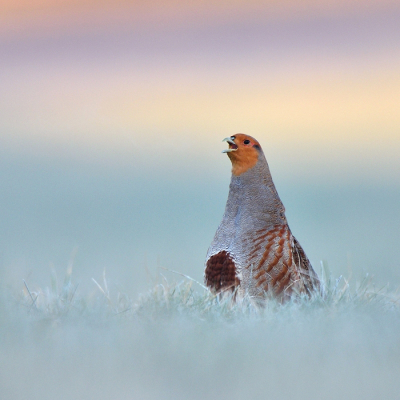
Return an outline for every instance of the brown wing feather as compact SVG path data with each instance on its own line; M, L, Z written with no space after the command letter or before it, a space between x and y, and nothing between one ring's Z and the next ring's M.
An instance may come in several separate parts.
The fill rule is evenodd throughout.
M245 241L245 247L249 247L249 265L242 270L242 283L237 276L237 270L231 254L225 250L211 256L206 263L205 276L205 283L215 294L227 291L233 291L242 284L245 291L256 297L264 297L266 292L270 292L274 295L284 300L289 299L293 292L298 293L305 292L310 295L312 291L320 289L320 283L303 249L291 232L287 225L276 225L272 230L259 232L252 238Z
M252 249L249 255L250 262L255 264L252 273L248 272L244 274L245 278L254 281L246 286L250 287L254 287L259 296L268 291L284 299L288 299L293 292L305 292L309 294L314 290L319 288L319 281L304 251L297 240L295 239L287 225L277 225L267 232L257 232L256 238L252 240ZM246 271L251 271L248 267Z
M254 279L254 284L250 283L249 287L254 287L256 295L260 296L265 292L271 292L277 296L288 297L293 289L292 287L296 279L296 276L293 264L291 248L291 234L287 225L277 225L267 232L256 232L261 234L255 238L254 243L256 251L254 253L255 267L250 279Z
M293 240L293 244L292 248L293 260L294 264L297 266L298 272L303 283L305 289L308 294L315 290L320 290L320 282L315 272L312 267L310 262L305 253L303 249L295 237L292 234Z

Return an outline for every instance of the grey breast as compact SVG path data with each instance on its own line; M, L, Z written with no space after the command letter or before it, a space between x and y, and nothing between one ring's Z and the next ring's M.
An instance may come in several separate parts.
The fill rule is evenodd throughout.
M252 232L263 229L271 229L274 225L281 224L286 224L285 210L277 192L271 176L268 164L261 149L257 164L252 168L238 176L232 175L229 189L229 193L223 217L208 251L206 261L213 255L225 250L230 253L235 263L236 267L239 271L246 266L247 255L246 242L246 238L250 236Z

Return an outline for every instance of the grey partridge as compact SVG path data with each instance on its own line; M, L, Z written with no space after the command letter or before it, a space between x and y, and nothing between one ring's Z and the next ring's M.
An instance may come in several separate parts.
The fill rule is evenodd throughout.
M228 143L229 148L223 151L228 155L232 163L232 173L228 199L222 221L208 250L205 266L205 284L215 293L234 292L235 296L246 294L255 299L263 299L268 294L285 300L296 294L306 293L310 295L314 291L320 289L320 282L300 244L292 234L287 222L284 207L275 188L265 156L259 142L250 136L243 134L237 134L223 140Z

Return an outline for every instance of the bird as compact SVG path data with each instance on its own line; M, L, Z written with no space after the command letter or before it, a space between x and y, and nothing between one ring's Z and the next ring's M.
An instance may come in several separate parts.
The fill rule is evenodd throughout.
M320 281L303 249L290 230L285 214L285 208L274 185L266 158L259 142L249 135L239 133L222 140L228 143L229 148L224 150L232 164L232 172L229 193L223 217L206 255L204 278L205 284L213 294L233 293L235 299L247 295L256 300L264 300L269 296L285 301L299 295L304 294L310 296L321 289Z

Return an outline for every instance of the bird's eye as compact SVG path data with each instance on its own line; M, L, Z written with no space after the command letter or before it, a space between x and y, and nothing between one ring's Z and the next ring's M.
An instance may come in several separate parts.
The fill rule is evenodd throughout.
M248 144L250 143L250 140L246 140L248 139L244 140L244 142L243 143L247 145Z

